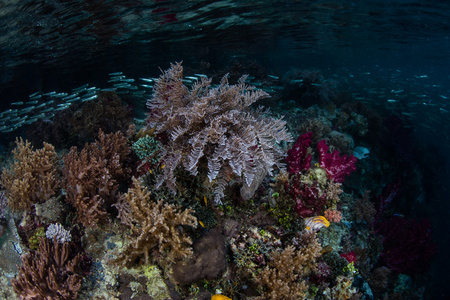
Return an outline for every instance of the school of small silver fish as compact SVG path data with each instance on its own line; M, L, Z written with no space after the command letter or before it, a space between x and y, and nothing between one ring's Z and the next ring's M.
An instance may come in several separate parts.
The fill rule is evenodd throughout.
M371 106L380 107L387 110L405 120L405 124L415 130L423 130L440 135L450 141L450 125L445 122L450 116L450 91L444 89L442 85L432 83L430 77L426 74L407 75L400 70L390 70L386 73L379 69L379 72L363 72L334 75L338 81L348 85L351 96L354 100L361 101ZM109 87L101 88L87 84L74 88L69 92L60 92L54 91L42 93L38 92L29 95L28 99L19 99L10 103L10 108L0 113L0 132L5 133L12 132L25 125L31 124L39 120L51 120L57 112L68 108L75 103L81 103L97 99L99 91L113 91L120 95L127 95L146 100L152 97L153 85L159 78L143 77L137 79L129 78L121 72L109 73ZM267 81L255 81L255 76L248 76L246 82L270 94L274 94L281 91L288 85L300 86L304 84L303 79L291 79L287 81L275 75L267 75ZM195 74L191 76L185 76L183 82L188 86L194 83L202 77L208 77L203 74ZM312 83L311 85L321 87L322 83ZM380 84L379 79L385 80Z

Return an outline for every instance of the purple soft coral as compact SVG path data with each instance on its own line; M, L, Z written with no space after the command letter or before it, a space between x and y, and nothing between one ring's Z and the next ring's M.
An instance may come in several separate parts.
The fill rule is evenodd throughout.
M319 153L319 161L320 167L324 168L331 179L332 179L336 182L340 183L344 182L346 176L356 170L355 164L358 159L352 155L348 156L346 155L340 156L340 152L338 150L334 150L332 153L328 153L329 148L325 140L320 140L317 145L317 149Z

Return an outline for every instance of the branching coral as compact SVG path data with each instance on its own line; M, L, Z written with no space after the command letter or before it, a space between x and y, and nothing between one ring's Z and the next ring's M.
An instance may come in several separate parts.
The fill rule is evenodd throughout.
M115 202L119 179L129 176L129 170L123 167L124 162L130 151L126 138L119 132L105 135L101 130L99 136L99 141L86 145L79 154L76 147L72 147L69 153L63 157L64 165L63 173L66 179L66 187L67 193L66 200L75 207L78 213L78 220L86 226L95 226L101 221L106 219L107 215L105 206L110 205Z
M22 257L22 265L16 278L11 280L14 291L23 299L76 299L82 282L82 276L77 273L78 265L81 259L80 254L69 260L69 243L60 244L58 241L51 242L44 237L39 244L39 250L26 255Z
M242 77L236 85L229 85L226 76L222 78L220 85L216 88L211 87L211 80L203 78L189 90L183 83L183 68L180 63L175 63L161 75L154 89L155 95L147 104L150 110L147 126L156 128L156 134L167 136L167 142L161 154L161 158L165 163L164 173L158 181L158 187L165 181L168 187L176 192L175 170L180 164L193 175L198 175L199 168L203 160L208 167L207 178L214 184L215 201L219 203L224 194L224 189L232 177L244 179L249 187L259 169L264 169L270 176L274 167L283 168L281 160L285 155L282 149L277 144L283 141L291 141L292 137L286 130L284 121L270 117L261 108L255 111L250 110L249 106L260 99L268 97L267 93L261 90L256 90L245 83L246 76Z
M264 288L262 299L300 299L306 296L307 288L308 290L307 278L316 268L316 260L320 255L322 249L313 231L308 233L303 233L300 238L301 242L296 245L289 246L281 252L276 252L272 255L272 259L266 268L261 272L260 277L256 280L258 284Z
M150 193L146 188L142 188L139 181L133 177L133 185L123 197L122 201L126 201L128 205L127 211L122 213L126 216L131 227L133 238L124 253L118 257L117 262L121 262L127 265L131 265L139 258L143 256L148 264L150 252L161 256L166 256L171 262L181 258L185 258L192 254L192 250L190 246L192 242L191 238L179 228L181 225L193 227L197 227L197 219L192 215L193 211L192 209L183 210L178 206L165 203L161 200L157 202L152 202L150 198Z
M44 202L57 193L60 187L61 182L58 173L57 166L57 155L52 144L45 143L43 148L34 151L29 141L24 142L21 138L16 140L17 147L13 151L14 161L10 168L3 170L1 177L1 183L6 189L5 193L7 197L9 206L13 211L28 210L33 204Z

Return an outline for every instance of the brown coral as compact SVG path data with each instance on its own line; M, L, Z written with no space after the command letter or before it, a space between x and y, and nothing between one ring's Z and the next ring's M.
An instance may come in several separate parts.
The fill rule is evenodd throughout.
M308 287L306 280L309 275L316 269L316 260L320 255L322 249L316 237L314 232L304 233L299 236L300 242L297 243L295 238L294 242L295 245L286 247L282 252L274 252L271 260L256 280L257 284L264 288L261 299L300 299L305 297Z
M19 274L11 282L15 292L23 299L76 299L82 282L82 276L77 273L77 269L81 258L80 254L69 260L69 243L60 244L56 241L52 242L45 238L40 240L39 251L30 253L22 257L22 265L19 270Z
M76 208L78 215L78 220L86 226L95 226L101 221L105 221L108 215L105 209L116 201L116 193L118 186L118 180L129 176L130 170L123 167L124 162L130 152L130 148L127 144L127 140L121 132L105 134L100 129L99 136L99 140L90 144L86 144L79 154L76 147L72 147L69 153L63 157L64 165L63 173L66 179L66 189L67 193L66 200Z
M58 174L57 166L57 155L52 144L45 143L43 148L34 151L30 143L21 138L16 140L17 147L13 150L14 162L8 169L4 169L1 176L1 183L6 189L5 193L8 199L8 204L13 211L28 210L34 203L43 203L59 191L61 181Z
M195 227L197 226L197 219L192 215L193 211L192 209L181 210L179 206L165 203L161 200L154 202L150 199L150 193L147 188L142 188L138 179L133 177L133 185L123 197L128 204L128 211L124 213L127 217L131 225L132 234L133 238L123 254L120 255L116 261L127 265L131 265L139 258L144 256L146 265L149 261L149 254L152 253L159 257L166 258L170 261L174 261L181 258L186 258L192 254L192 250L189 246L193 243L191 239L180 227L181 225Z
M189 258L183 261L176 262L172 267L171 276L176 283L183 285L195 282L202 279L211 280L215 279L223 272L227 269L225 240L218 230L212 229L196 240L193 246L193 255Z
M80 110L73 114L70 121L72 131L71 133L80 141L88 139L92 141L97 135L99 128L103 131L107 133L115 132L119 131L125 134L129 126L132 122L132 111L119 97L115 92L102 91L98 93L98 99L95 101L91 101L84 104Z
M193 175L198 175L200 167L207 168L207 177L213 184L216 202L220 202L224 195L224 190L232 178L238 179L243 178L249 187L252 183L256 173L263 168L270 176L274 167L283 168L281 161L285 155L285 151L279 147L278 143L292 140L291 135L287 132L284 121L267 116L267 112L261 110L251 111L248 106L261 99L268 97L267 93L261 90L256 90L245 83L246 76L241 77L236 85L229 85L226 75L222 79L218 88L212 88L210 79L203 78L189 90L183 83L183 67L177 62L161 75L155 87L155 96L147 104L150 109L148 120L148 126L156 128L156 134L166 136L168 140L160 156L165 166L163 175L158 180L159 187L164 181L174 193L177 189L174 171L180 164Z

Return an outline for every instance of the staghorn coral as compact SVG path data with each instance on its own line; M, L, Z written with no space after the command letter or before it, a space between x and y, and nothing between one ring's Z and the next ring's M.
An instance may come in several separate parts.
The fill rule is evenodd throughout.
M154 97L146 103L150 111L147 121L149 127L155 127L157 135L166 137L167 141L164 149L161 154L161 158L165 166L163 175L159 178L157 188L165 181L168 187L173 191L177 190L175 174L175 170L180 164L193 175L198 175L199 168L208 168L207 175L209 181L213 184L216 203L220 203L220 199L224 196L224 190L231 178L243 178L247 186L251 186L256 173L262 168L271 176L274 167L284 168L281 159L285 156L284 151L277 144L283 141L291 141L292 137L286 130L284 121L267 116L268 112L264 111L260 108L255 111L250 110L249 106L260 99L268 97L267 93L261 90L256 90L245 83L246 76L241 77L236 85L229 85L226 75L223 77L219 86L212 89L210 79L203 78L189 90L183 83L183 68L180 63L175 63L161 75L154 89Z
M125 252L118 257L116 262L123 263L129 266L142 256L144 256L146 265L149 263L149 254L153 253L159 256L165 256L168 260L173 261L190 256L192 253L190 246L192 242L191 238L184 233L180 227L181 225L193 227L197 227L197 219L193 215L193 209L181 210L179 206L165 203L161 200L155 203L150 200L150 193L146 188L142 188L138 179L133 177L133 186L123 196L128 205L128 211L122 213L127 217L128 221L131 225L132 239Z
M66 201L71 204L76 208L78 215L78 220L86 226L95 226L101 221L105 221L108 215L105 209L110 205L116 201L116 191L118 187L118 180L129 177L130 170L123 167L124 162L130 151L130 147L127 144L127 140L121 132L106 134L99 130L99 140L90 144L86 144L79 154L76 147L72 147L69 153L63 157L64 163L63 173L66 179L65 185L67 192Z
M76 299L82 282L82 276L78 274L77 269L81 259L80 253L71 259L69 257L70 252L68 243L61 244L57 241L51 242L46 238L42 238L40 242L38 251L22 256L22 265L19 270L19 274L11 282L15 292L23 299Z
M30 143L21 138L16 140L17 147L13 150L14 160L13 164L7 169L3 170L1 176L1 183L5 188L5 193L8 200L9 207L14 211L28 210L34 203L43 203L58 192L61 184L57 168L57 155L52 144L45 143L43 148L34 151Z
M305 297L308 289L307 278L317 269L316 260L320 255L322 249L316 237L315 232L304 232L294 240L294 245L286 247L282 252L274 252L271 260L256 280L257 284L264 288L262 296L257 299L297 299Z

